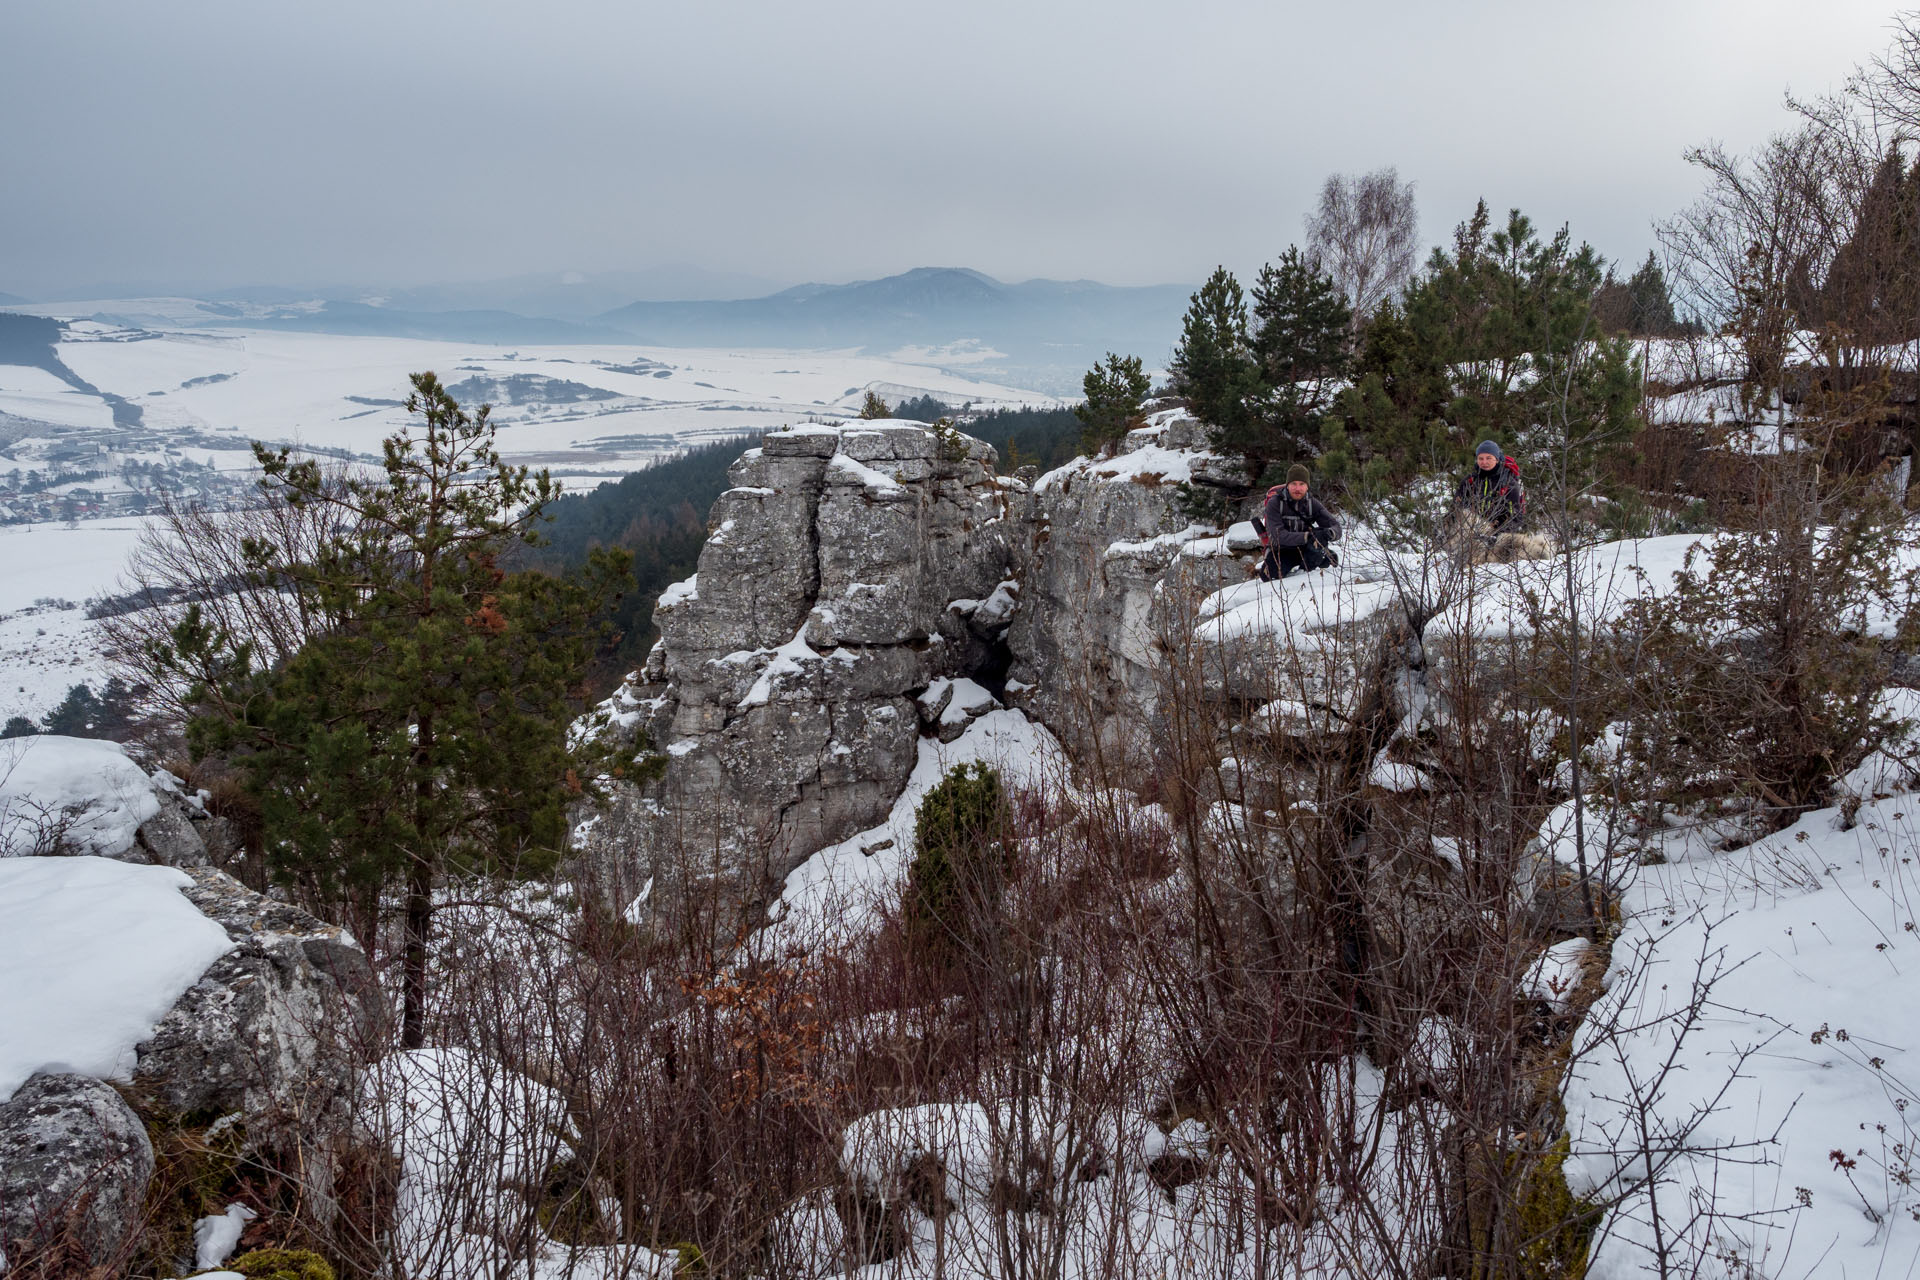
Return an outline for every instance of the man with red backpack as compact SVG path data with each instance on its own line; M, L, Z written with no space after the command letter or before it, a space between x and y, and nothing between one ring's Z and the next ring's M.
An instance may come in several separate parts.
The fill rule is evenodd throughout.
M1287 482L1269 489L1262 516L1252 521L1267 550L1258 572L1262 581L1272 581L1293 572L1325 568L1339 563L1329 545L1341 538L1341 525L1324 504L1309 494L1310 473L1304 465L1296 464L1289 470Z

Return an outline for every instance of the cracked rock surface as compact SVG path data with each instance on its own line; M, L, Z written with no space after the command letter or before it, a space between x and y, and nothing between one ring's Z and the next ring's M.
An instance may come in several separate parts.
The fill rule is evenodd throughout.
M714 503L696 577L664 593L654 615L662 635L648 661L605 709L616 726L666 755L665 775L643 787L615 782L611 806L590 822L583 848L604 886L622 902L644 899L634 918L672 916L690 891L711 889L748 917L774 893L790 869L815 850L882 821L917 759L922 713L916 700L934 680L1005 668L1000 643L1011 617L982 606L1014 578L1029 497L1023 484L994 475L995 451L975 439L902 421L802 427L772 434L731 467L731 488Z
M582 810L574 837L589 875L634 924L684 927L695 915L720 934L752 921L800 860L883 821L916 762L923 737L953 742L975 715L1012 701L1070 742L1091 732L1133 751L1150 742L1167 637L1178 633L1182 608L1248 572L1249 556L1189 554L1201 532L1180 508L1179 481L1243 485L1204 445L1200 423L1176 409L1156 415L1109 459L1081 459L1034 482L995 475L993 449L956 432L889 420L803 427L771 434L730 469L731 488L713 506L696 576L663 592L654 614L661 636L645 665L599 710L597 729L662 760L664 775L639 785L615 776L606 805Z

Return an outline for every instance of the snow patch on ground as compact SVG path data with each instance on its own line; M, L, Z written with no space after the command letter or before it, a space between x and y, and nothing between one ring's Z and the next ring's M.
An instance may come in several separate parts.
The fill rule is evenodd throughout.
M1614 947L1607 992L1583 1026L1566 1100L1573 1150L1565 1171L1576 1195L1631 1191L1605 1223L1590 1275L1598 1280L1640 1275L1653 1249L1655 1210L1668 1243L1712 1257L1735 1252L1759 1275L1907 1275L1920 1251L1920 1195L1911 1181L1920 1102L1920 799L1911 793L1862 805L1850 828L1838 810L1809 812L1791 827L1731 853L1673 859L1644 867L1625 895L1626 924ZM1601 1036L1610 1019L1632 1029L1613 1038ZM1696 1208L1711 1201L1716 1213L1699 1218Z
M110 1079L128 1079L135 1062L134 1049L180 996L232 945L224 929L195 909L179 891L190 879L176 869L83 857L0 859L0 1056L0 1102L38 1071L64 1071Z

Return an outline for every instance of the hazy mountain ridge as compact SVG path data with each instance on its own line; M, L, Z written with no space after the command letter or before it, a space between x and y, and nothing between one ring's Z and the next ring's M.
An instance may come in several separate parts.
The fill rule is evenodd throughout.
M1108 351L1140 355L1152 369L1166 361L1174 345L1191 289L1187 285L1113 286L1089 280L1003 282L974 269L924 266L878 279L839 284L804 283L760 296L638 300L590 314L580 305L622 284L667 283L678 277L613 272L566 285L564 276L519 277L471 285L434 286L388 292L299 291L270 286L225 289L199 297L118 292L20 305L65 319L88 319L131 327L179 326L272 329L349 335L534 345L635 344L678 348L851 349L879 355L916 347L944 353L953 365L1056 395L1077 394L1083 372ZM718 290L753 278L698 272L680 283ZM554 296L574 288L584 290L561 305Z
M836 286L807 283L763 298L726 301L635 302L598 317L646 341L706 341L784 346L956 341L971 338L993 346L1044 341L1050 345L1105 345L1136 349L1155 362L1171 345L1190 290L1186 285L1110 286L1090 281L1033 280L1011 285L966 268L917 268L898 275Z

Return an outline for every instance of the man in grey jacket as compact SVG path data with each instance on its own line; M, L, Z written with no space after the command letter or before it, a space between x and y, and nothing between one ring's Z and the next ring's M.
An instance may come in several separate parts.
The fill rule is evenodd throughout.
M1309 492L1310 473L1304 465L1296 464L1289 470L1287 482L1268 491L1263 516L1253 522L1267 550L1258 574L1263 581L1273 581L1294 572L1325 568L1339 563L1329 547L1341 537L1341 525L1326 506Z

